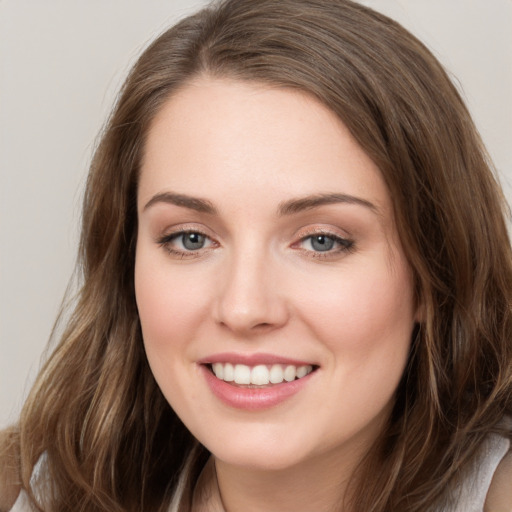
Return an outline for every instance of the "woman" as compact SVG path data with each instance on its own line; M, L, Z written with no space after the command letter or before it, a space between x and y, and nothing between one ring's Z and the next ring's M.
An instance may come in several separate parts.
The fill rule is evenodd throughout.
M59 345L45 366L25 406L19 424L3 434L4 510L29 510L29 502L46 510L215 510L469 511L504 510L510 504L512 384L511 302L512 270L503 199L470 116L446 74L426 48L394 21L347 0L231 0L187 18L157 39L139 59L125 84L92 163L85 198L80 253L83 285Z

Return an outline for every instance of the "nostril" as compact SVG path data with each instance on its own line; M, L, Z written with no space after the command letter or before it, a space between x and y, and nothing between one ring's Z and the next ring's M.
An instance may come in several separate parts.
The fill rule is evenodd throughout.
M263 322L264 323L260 323L254 326L253 329L266 329L272 327L272 325L271 323Z

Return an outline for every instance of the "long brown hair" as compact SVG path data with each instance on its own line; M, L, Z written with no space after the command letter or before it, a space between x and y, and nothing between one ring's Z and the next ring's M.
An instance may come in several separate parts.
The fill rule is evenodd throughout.
M505 202L491 170L489 160L467 110L447 74L425 46L395 22L350 0L225 0L186 19L160 36L142 55L128 76L93 159L85 193L80 251L81 289L61 340L44 367L25 406L18 426L10 434L23 488L31 493L30 476L42 453L47 474L42 501L49 511L77 511L166 510L182 466L196 443L164 399L153 378L144 353L134 294L133 275L137 222L136 203L138 172L149 124L168 97L199 74L268 83L274 86L299 89L316 97L338 115L383 174L393 201L400 239L414 275L416 300L424 318L414 333L408 365L396 395L396 403L385 432L361 464L350 495L354 512L422 511L442 499L443 491L458 477L489 432L499 431L501 417L512 413L512 259L504 216ZM207 455L202 451L196 465L200 467Z

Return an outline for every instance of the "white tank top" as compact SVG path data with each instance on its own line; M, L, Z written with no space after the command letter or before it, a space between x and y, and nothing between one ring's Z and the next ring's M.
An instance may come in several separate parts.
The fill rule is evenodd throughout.
M510 440L502 437L496 434L492 434L486 438L476 457L474 457L473 461L465 477L456 490L452 498L453 504L448 512L483 512L486 496L490 486L492 479L497 467L510 448Z

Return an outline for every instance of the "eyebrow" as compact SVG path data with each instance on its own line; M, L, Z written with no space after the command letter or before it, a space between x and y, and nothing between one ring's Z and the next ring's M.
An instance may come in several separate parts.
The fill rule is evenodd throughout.
M351 195L336 193L329 193L327 194L316 194L290 200L280 203L278 210L278 215L283 216L292 215L304 211L320 207L326 205L343 203L362 206L378 214L379 210L374 204L367 200ZM160 203L165 203L187 208L195 211L214 215L217 214L217 210L213 204L208 200L187 195L167 192L157 194L150 199L144 207L144 211L155 204Z
M374 204L367 200L351 195L336 193L329 193L327 194L317 194L291 200L284 202L279 205L278 211L280 215L284 216L293 214L327 205L340 203L345 204L358 205L369 209L378 215L379 211Z
M214 214L218 212L211 202L205 199L193 197L187 195L168 192L157 194L150 199L144 207L144 211L156 203L165 203L187 208L193 210L203 213Z

